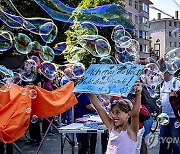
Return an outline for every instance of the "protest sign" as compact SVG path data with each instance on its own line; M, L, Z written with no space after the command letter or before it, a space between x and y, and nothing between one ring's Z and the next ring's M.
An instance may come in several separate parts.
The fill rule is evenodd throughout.
M111 95L122 96L126 97L128 95L132 88L135 82L141 74L144 67L145 66L140 65L122 64L92 64L87 70L83 78L79 84L77 84L73 91L76 92L92 93L101 94L106 94Z

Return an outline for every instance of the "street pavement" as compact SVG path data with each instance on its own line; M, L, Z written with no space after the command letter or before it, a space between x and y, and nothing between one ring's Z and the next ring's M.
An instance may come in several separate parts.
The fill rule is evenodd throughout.
M56 135L48 136L46 136L46 137L43 144L38 153L41 154L62 154L60 146L61 146L60 139L60 134L57 133ZM26 145L28 144L25 143L28 141L26 137L24 135L21 139L14 143L22 150L20 151L24 154L36 154L38 147L35 143ZM148 149L148 154L158 154L159 147L159 143L157 141L154 145L150 145ZM70 144L66 141L65 140L65 144L63 154L71 154L72 152ZM18 148L14 148L14 154L20 154L20 152L16 149ZM75 154L79 153L77 152L78 148L77 147L77 143L75 146ZM157 131L155 134L158 136L159 132ZM100 147L96 147L96 151L99 151L97 149ZM97 152L96 152L96 154L100 154Z

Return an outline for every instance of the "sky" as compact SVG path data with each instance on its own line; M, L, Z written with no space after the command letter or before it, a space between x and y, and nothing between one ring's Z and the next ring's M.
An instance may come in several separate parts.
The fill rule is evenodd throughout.
M170 16L175 16L175 11L179 11L179 19L180 17L180 0L151 0L152 3L154 3L153 6L167 13L168 14L172 15ZM153 18L157 19L157 13L159 13L159 11L152 9L150 9L150 20L154 19ZM168 17L170 17L162 14L161 14L162 19L163 18Z

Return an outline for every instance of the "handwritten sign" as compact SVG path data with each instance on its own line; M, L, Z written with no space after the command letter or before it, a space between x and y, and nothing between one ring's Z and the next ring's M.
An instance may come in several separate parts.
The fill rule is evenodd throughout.
M84 77L79 84L77 84L73 91L76 92L92 93L103 94L115 95L120 96L120 95L125 97L128 95L132 88L135 82L141 74L144 67L145 66L140 65L122 64L92 64L87 70L84 76Z

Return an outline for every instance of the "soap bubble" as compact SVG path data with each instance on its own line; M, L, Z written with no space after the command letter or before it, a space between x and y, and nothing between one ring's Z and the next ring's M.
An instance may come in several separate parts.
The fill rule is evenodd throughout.
M32 42L31 40L28 36L22 33L18 33L18 36L14 38L15 42L15 47L18 52L22 54L26 54L30 53L32 49L31 50L31 46L28 45Z
M89 35L98 35L98 30L96 26L92 23L88 22L82 22L78 28L80 31L81 29L85 31L85 33L87 33Z
M54 60L55 53L54 52L52 48L48 46L43 46L42 50L39 54L40 58L44 61L50 61L50 62Z
M175 29L171 32L171 36L176 37L174 38L179 38L180 40L180 27L179 27Z
M20 93L24 96L28 94L28 92L27 88L23 87L20 88Z
M33 89L30 89L29 92L29 96L31 99L35 99L37 96L37 91Z
M84 76L85 72L85 66L81 63L77 63L73 64L73 66L72 70L74 77L80 78Z
M32 115L31 119L31 123L37 123L38 121L38 117L36 115Z
M56 25L52 22L48 22L40 26L39 33L39 34L44 42L48 43L52 43L56 37L58 32L58 29Z
M162 113L157 116L157 121L158 121L160 125L167 125L169 122L169 117L166 113Z
M107 39L99 35L83 35L79 37L78 36L79 43L80 45L94 56L97 57L101 57L108 56L110 54L111 48L111 47Z
M57 71L56 66L53 64L49 62L43 62L41 65L40 70L43 75L50 80L53 80Z
M101 63L99 64L117 64L117 63L114 57L112 56L108 56L106 57L102 57L99 62Z
M61 55L66 48L67 47L66 42L62 42L58 43L53 47L55 55Z
M9 50L12 46L13 44L12 37L9 32L0 30L0 51L5 51Z

